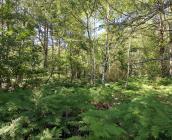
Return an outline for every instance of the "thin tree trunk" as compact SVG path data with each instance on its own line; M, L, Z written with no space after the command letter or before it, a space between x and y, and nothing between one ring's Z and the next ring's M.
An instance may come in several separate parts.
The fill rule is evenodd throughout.
M106 80L106 74L108 67L108 55L109 45L109 41L108 43L109 39L109 35L108 30L107 28L106 38L105 51L103 63L102 70L102 83L104 84Z
M58 41L58 59L60 59L61 55L61 47L60 49L61 45L60 38ZM58 63L58 77L60 80L60 63Z
M169 73L172 78L172 42L171 40L170 47L170 72Z
M4 21L2 17L1 24L1 28L2 32L1 30L2 43L0 47L1 51L3 47L4 30ZM0 74L0 89L2 88L3 80L3 76L1 72ZM4 1L2 0L1 3L2 12L1 14L3 17L3 9ZM2 55L0 55L0 61L4 60L3 59ZM2 50L1 53L3 53Z
M130 65L131 61L130 57L131 47L131 38L129 38L128 51L128 57L127 70L127 77L125 85L126 88L128 85L128 80L130 76L130 69L131 63Z
M91 66L90 64L90 77L91 75L90 79L90 83L92 84L96 83L95 82L94 74L95 76L94 72L96 71L94 71L95 67L95 61L94 57L95 59L94 52L95 54L94 49L94 45L92 41L92 37L90 27L89 28L90 24L89 26L90 22L89 17L87 13L86 14L87 26L86 26L89 43L89 47L91 48L89 48L90 62Z
M170 62L169 70L169 74L172 78L172 22L169 22L169 41L170 39L169 44L169 50L170 59L169 62L170 60L169 64ZM170 13L172 11L172 7L170 7Z
M104 51L104 57L103 55L104 59L103 57L102 73L102 80L101 80L103 84L105 83L106 79L106 74L108 69L109 61L109 29L108 20L110 15L110 11L109 4L107 4L106 17L106 22L105 20L106 24L106 41Z
M70 45L69 48L70 60L69 58L70 62L70 75L71 73L70 77L71 83L73 82L74 78L74 74L73 70L74 72L73 68L74 70L73 66L72 55L72 49Z
M44 29L44 68L47 68L48 66L48 32L49 32L48 28L48 24L49 23L45 22Z
M96 47L95 49L95 44L93 44L93 72L92 70L93 76L93 84L95 84L96 76L96 56L95 51ZM96 26L96 13L94 16L94 24L93 22L94 26L93 28L97 27ZM93 31L94 35L93 41L95 42L96 35L96 31L95 30Z
M51 67L52 65L51 70L48 80L47 79L46 84L53 76L54 71L55 67L55 65L53 61L54 61L54 41L53 37L54 31L53 32L53 27L51 24L51 30L50 28L51 34L51 39L52 43L51 48L52 46L52 52L51 56L52 58L52 62Z

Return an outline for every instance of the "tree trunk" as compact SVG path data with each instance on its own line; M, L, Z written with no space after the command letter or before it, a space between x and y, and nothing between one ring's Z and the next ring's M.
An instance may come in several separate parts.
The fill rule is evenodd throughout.
M52 50L51 57L52 62L51 63L51 71L49 75L49 77L46 82L46 83L50 81L49 80L53 77L55 67L54 58L54 50L55 52L54 47L54 37L53 39L54 33L53 26L51 25L50 33L51 37L51 41L52 45L51 43Z
M104 84L106 80L106 75L108 68L108 58L109 60L108 56L109 44L108 39L109 41L109 34L107 29L106 38L106 42L105 47L104 58L102 68L102 83Z
M48 28L48 24L49 23L45 22L44 29L44 47L43 45L44 49L44 68L47 68L48 66L48 32L49 32Z
M61 42L59 38L58 43L58 60L61 56ZM61 68L60 63L58 63L58 77L60 80L60 66ZM59 60L58 61L58 62L61 61Z
M88 52L89 50L90 62L90 83L93 84L95 83L95 50L94 45L92 40L92 36L90 26L90 20L88 14L86 13L87 26L86 27L88 38L89 48Z
M167 72L167 66L164 59L165 59L165 52L164 37L164 24L163 20L162 13L160 13L159 18L160 18L159 23L159 50L160 48L159 53L161 59L160 63L161 67L161 76L164 77L168 75Z
M73 58L72 49L70 45L69 47L69 51L70 57L69 55L70 59L69 57L70 63L70 76L71 84L73 82L74 78L74 72L73 63L72 56Z
M103 55L104 59L103 57L102 73L102 83L104 84L106 80L106 75L108 68L109 63L108 65L109 61L109 27L108 22L109 16L110 12L109 14L110 11L109 4L107 4L106 15L106 22L105 20L106 24L106 41L104 51L104 57Z
M169 53L170 59L169 62L170 60L169 65L169 74L172 78L172 22L169 22ZM172 5L170 8L170 13L172 10Z
M169 73L172 78L172 41L171 39L170 48L170 69Z
M125 86L126 88L128 85L128 80L130 76L130 69L131 63L130 65L131 61L130 63L131 59L130 59L131 45L131 38L129 38L128 51L128 57L127 70L127 78Z
M1 34L2 42L0 48L0 50L2 50L3 46L4 30L4 21L2 17L1 22L1 31L2 29ZM3 80L3 75L4 74L0 73L0 90L2 88ZM2 9L2 11L1 15L3 16L3 7L4 1L2 0L1 3L0 9L1 7ZM0 63L3 59L2 54L0 54ZM0 53L4 53L1 51L0 51Z

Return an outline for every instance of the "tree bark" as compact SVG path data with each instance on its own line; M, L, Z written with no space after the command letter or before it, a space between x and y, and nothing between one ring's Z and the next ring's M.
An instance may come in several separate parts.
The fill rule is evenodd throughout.
M165 29L164 25L163 16L161 12L159 15L159 20L160 18L159 23L159 54L161 59L160 63L161 67L161 76L164 77L168 75L167 72L167 67L166 63L164 59L165 59L165 52L164 37L164 27Z
M89 57L90 61L90 65L91 63L90 68L90 83L93 84L95 83L95 50L94 45L92 40L92 36L90 26L90 20L88 14L87 12L86 15L86 24L87 22L86 27L88 37L89 51L88 49L89 53L90 59Z
M49 23L45 22L44 29L44 47L43 45L44 49L44 68L47 68L48 66L48 35L49 29L48 28L48 24Z
M61 42L59 37L58 42L58 59L59 59L60 59L61 55ZM58 73L58 77L60 81L60 66L61 68L60 63L58 63ZM58 60L58 62L60 61Z
M3 46L3 42L4 30L4 26L3 13L3 9L4 1L2 0L1 2L1 6L0 6L2 9L1 17L2 15L1 24L1 29L2 31L1 32L2 42L0 46L0 48L2 51ZM0 73L0 90L2 88L3 80L3 75L4 74ZM2 54L1 53L0 58L0 63L3 59ZM3 53L4 52L0 51L2 53Z
M172 76L172 22L169 22L169 55L170 59L169 62L170 60L169 65L169 74L171 78ZM170 6L170 13L172 10L172 6ZM172 2L171 1L171 3L172 3Z
M131 62L129 61L131 61L130 57L131 47L131 38L129 38L128 51L128 57L127 70L127 78L125 86L126 88L128 85L128 80L130 76L130 70Z
M106 15L106 22L105 20L106 24L106 41L104 51L104 57L103 55L104 59L103 57L102 73L102 83L104 84L106 80L106 74L108 69L109 57L109 27L108 20L110 15L110 11L109 4L107 4Z

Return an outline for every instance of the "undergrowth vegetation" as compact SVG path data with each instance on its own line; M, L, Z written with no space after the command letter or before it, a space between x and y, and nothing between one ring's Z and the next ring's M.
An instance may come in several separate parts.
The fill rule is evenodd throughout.
M144 79L131 79L126 89L123 81L116 83L94 86L90 86L75 84L77 85L70 85L63 83L52 82L38 89L32 90L24 89L20 89L10 92L1 91L0 95L0 139L5 140L172 140L172 80L167 80L151 81Z

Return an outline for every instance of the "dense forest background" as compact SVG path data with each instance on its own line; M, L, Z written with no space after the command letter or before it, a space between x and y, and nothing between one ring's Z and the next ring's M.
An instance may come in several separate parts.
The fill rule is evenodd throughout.
M172 79L172 0L0 0L0 139L5 140L63 140L67 139L74 140L162 140L172 140Z

